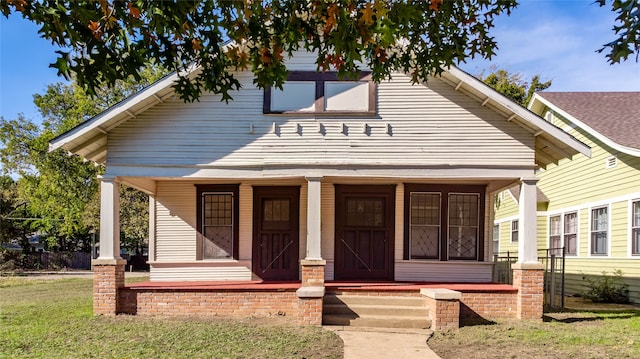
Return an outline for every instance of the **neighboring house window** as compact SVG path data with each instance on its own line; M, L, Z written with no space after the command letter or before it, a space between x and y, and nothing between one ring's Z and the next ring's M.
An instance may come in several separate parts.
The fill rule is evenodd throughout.
M475 260L483 260L483 245L484 201L485 186L446 186L405 184L405 259Z
M269 88L264 91L263 113L267 114L290 113L301 113L316 114L321 113L334 114L338 113L355 114L375 114L376 110L375 92L376 87L369 72L361 72L357 80L340 80L334 72L315 72L291 71L281 89L275 88Z
M562 223L561 222L562 218L560 215L556 215L549 218L549 247L554 255L559 255L563 252L561 250L562 246L562 235L561 231L562 227Z
M499 231L500 227L499 224L497 224L493 226L493 254L499 254L499 241L500 235Z
M511 223L511 242L514 243L518 242L518 235L519 221L517 220L513 220Z
M578 222L577 212L570 213L566 213L564 216L564 240L565 254L573 256L577 255L577 236Z
M607 239L608 233L608 207L599 207L591 210L591 255L608 255L608 243Z
M197 225L198 231L196 255L198 259L238 259L238 204L239 202L237 185L197 185L197 197L198 201L197 210Z
M577 212L573 212L562 215L556 215L549 218L549 245L552 250L552 253L556 255L562 255L562 248L564 247L565 254L574 256L577 255Z
M640 255L640 200L632 202L632 255Z

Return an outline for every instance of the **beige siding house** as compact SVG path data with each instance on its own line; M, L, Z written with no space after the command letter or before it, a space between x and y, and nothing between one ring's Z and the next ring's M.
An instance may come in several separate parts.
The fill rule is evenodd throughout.
M394 283L407 282L490 283L492 276L493 194L515 184L522 184L520 259L522 273L537 269L535 212L536 170L577 154L589 155L589 148L559 128L514 103L455 67L423 84L412 85L408 76L397 72L392 79L375 85L365 71L357 81L339 81L333 73L316 73L315 57L300 52L287 63L291 74L283 89L259 90L253 85L251 73L235 73L243 86L227 104L218 95L204 94L197 103L183 103L174 96L171 85L177 76L171 75L50 142L52 149L63 148L107 167L102 180L101 252L94 268L118 273L119 259L117 183L124 183L150 194L150 263L152 285L171 287L181 283L259 282L299 282L298 298L322 298L330 281ZM117 303L110 309L96 308L96 312L126 311ZM142 296L137 296L139 314Z
M610 275L616 268L623 271L632 302L640 302L640 215L640 92L541 92L534 96L529 106L532 111L592 148L591 157L580 154L575 155L570 159L562 159L548 166L538 174L538 188L549 198L545 208L538 208L538 248L566 247L567 294L580 293L588 289L584 276L600 276L604 270ZM515 201L505 191L497 196L508 199L497 212L494 224L507 229L514 220ZM507 233L503 233L500 242L500 251L507 250L518 251L510 243Z

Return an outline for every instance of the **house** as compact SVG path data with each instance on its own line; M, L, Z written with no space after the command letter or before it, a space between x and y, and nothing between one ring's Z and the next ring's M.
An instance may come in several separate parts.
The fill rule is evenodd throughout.
M538 205L538 248L565 248L566 291L570 294L578 294L587 290L585 276L599 276L604 270L610 275L617 269L623 270L625 283L629 285L630 297L636 304L640 301L640 92L541 92L535 94L529 105L529 109L593 149L591 157L579 154L552 163L538 173L538 187L547 199ZM500 205L494 221L499 237L499 251L517 253L517 240L511 236L518 229L517 200L512 188L499 194L496 200Z
M172 74L50 142L51 149L63 148L107 167L101 179L100 257L95 262L94 312L98 314L133 313L261 315L283 314L308 324L321 324L323 296L342 282L342 291L353 283L377 283L367 293L375 296L386 290L402 290L390 284L414 284L408 295L419 296L421 290L433 306L456 303L457 308L486 317L540 318L542 313L542 272L536 256L535 215L536 169L578 153L589 155L589 148L553 125L511 101L455 67L421 85L411 85L410 76L395 72L392 79L375 85L366 71L356 81L339 81L333 72L316 73L315 55L296 53L287 63L290 74L282 90L257 90L250 72L235 73L243 85L228 105L212 94L204 94L197 103L182 103L172 92ZM124 287L118 241L118 183L124 183L150 194L149 260L151 283ZM521 254L516 270L519 282L484 293L481 284L492 281L491 228L493 221L492 194L515 183L522 183ZM426 289L419 283L451 283Z

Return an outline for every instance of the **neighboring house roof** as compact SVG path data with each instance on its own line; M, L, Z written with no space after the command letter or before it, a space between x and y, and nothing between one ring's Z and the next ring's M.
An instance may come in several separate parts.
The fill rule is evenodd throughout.
M526 129L535 137L536 163L543 167L562 158L570 157L574 154L582 153L590 157L590 148L570 135L499 93L471 75L455 67L451 67L443 73L442 78L458 91L463 91L475 99L484 106L490 107L504 117L506 121L512 122ZM133 118L149 108L163 102L175 94L172 85L178 77L177 73L173 73L160 80L67 132L60 135L50 142L50 150L62 148L95 162L102 163L106 162L107 144L107 134L122 123ZM197 67L188 72L198 71Z
M622 152L640 156L640 92L541 92L535 94L529 106L531 110L541 115L546 107L559 114L608 145Z
M521 185L519 184L512 187L511 186L508 190L514 199L516 203L519 203L520 193L521 189ZM536 189L536 194L537 202L540 203L547 203L549 202L549 198L543 193L541 189L537 186Z

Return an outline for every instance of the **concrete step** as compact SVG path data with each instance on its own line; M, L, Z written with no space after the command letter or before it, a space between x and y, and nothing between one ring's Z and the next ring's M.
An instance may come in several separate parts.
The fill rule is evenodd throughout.
M426 316L422 317L404 316L396 316L370 315L362 317L343 315L323 315L323 325L349 326L366 327L402 328L427 329L430 327L431 323Z
M375 296L340 294L328 293L323 299L323 325L370 327L428 329L431 324L428 318L428 310L424 299L419 297L385 296Z
M384 296L349 295L339 295L331 293L327 293L324 297L323 302L329 304L365 305L378 305L376 304L385 305L408 306L425 306L425 299L421 297Z
M359 316L374 315L397 316L408 316L427 317L428 313L426 306L409 306L387 305L364 305L360 304L356 305L346 305L343 303L339 304L323 304L323 313L331 315L352 315L354 314Z

